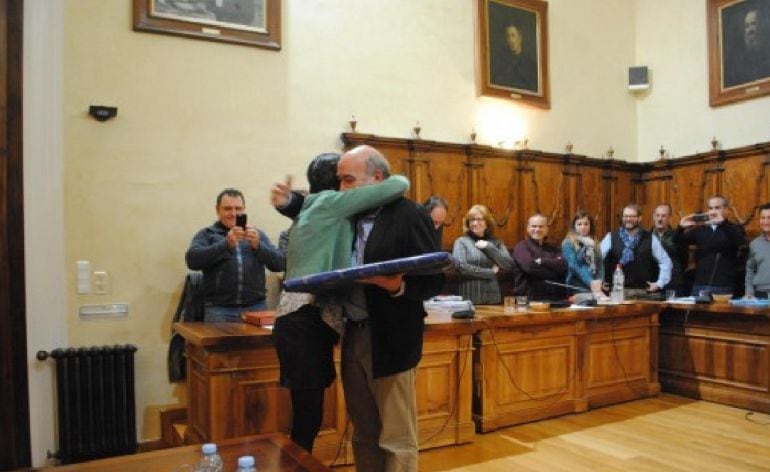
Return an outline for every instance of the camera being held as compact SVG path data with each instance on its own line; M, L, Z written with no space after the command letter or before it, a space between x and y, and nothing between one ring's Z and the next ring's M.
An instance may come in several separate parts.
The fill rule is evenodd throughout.
M679 223L679 226L686 228L703 225L705 224L718 225L726 220L725 212L726 208L721 208L712 210L711 207L707 213L696 213L690 214L682 218Z

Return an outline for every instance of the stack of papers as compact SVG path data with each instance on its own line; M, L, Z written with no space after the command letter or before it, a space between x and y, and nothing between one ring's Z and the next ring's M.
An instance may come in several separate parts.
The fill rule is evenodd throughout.
M426 311L431 311L443 313L450 313L448 314L474 309L473 305L470 300L465 300L460 296L437 296L424 302L424 307Z
M691 296L686 296L688 297L676 297L665 300L669 303L680 304L695 304L695 297Z

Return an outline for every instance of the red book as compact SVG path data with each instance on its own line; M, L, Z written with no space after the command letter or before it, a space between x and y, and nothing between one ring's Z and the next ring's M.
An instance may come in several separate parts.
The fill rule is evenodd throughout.
M274 325L275 313L272 309L267 311L244 312L241 316L242 320L247 323L259 326Z

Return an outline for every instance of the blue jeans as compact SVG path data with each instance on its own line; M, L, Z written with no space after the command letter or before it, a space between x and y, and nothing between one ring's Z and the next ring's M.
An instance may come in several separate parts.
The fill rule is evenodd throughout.
M692 296L699 296L701 291L705 291L711 294L729 294L734 292L734 286L725 286L703 285L693 285L691 293Z
M204 322L241 322L241 314L245 312L258 311L266 310L267 306L264 300L249 306L226 306L206 304L204 307Z

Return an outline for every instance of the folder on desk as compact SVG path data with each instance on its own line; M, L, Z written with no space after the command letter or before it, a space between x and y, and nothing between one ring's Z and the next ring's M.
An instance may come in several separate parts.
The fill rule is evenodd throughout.
M323 272L286 280L283 284L284 288L287 292L296 292L319 293L331 290L342 289L360 279L378 275L390 275L403 272L407 275L428 275L441 273L443 269L453 265L453 258L447 252L434 252L420 255L366 264L359 266L345 269Z

